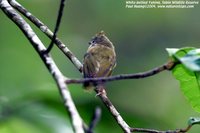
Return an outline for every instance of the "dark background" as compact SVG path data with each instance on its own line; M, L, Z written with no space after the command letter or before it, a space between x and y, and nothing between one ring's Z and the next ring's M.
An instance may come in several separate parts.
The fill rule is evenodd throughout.
M131 73L142 72L163 64L168 60L168 55L165 48L178 48L188 46L199 47L200 23L200 18L199 16L200 8L199 4L193 9L129 9L125 8L125 0L69 0L66 4L65 10L58 36L77 57L81 62L88 47L88 42L95 33L104 30L106 34L115 45L117 56L117 66L113 74ZM0 15L0 133L27 133L61 133L72 132L72 128L55 83L43 63L26 38L16 25L7 18L1 10ZM115 106L130 126L166 130L186 127L189 116L200 116L192 108L181 92L178 81L174 79L170 71L166 71L154 76L145 79L116 81L107 83L108 95ZM94 92L89 93L84 91L80 85L70 85L69 89L80 114L84 120L88 123L96 106L101 106L103 110L102 119L94 130L98 133L106 132L113 133L118 133L122 132L108 111L96 96ZM28 10L46 24L53 31L55 23L59 2L54 0L19 0ZM77 78L81 78L82 76L67 58L56 47L51 52L54 59L62 72L68 77ZM47 47L50 41L43 33L30 23L43 42ZM200 126L194 126L190 132L195 133L200 130Z

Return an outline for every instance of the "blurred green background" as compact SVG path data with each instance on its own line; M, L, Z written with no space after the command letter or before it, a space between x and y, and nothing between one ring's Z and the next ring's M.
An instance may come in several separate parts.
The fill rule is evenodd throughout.
M117 66L113 74L131 73L142 72L163 64L169 59L165 48L178 48L188 46L199 47L200 39L199 40L200 31L199 18L200 6L198 5L193 9L125 9L125 0L68 0L66 4L65 11L58 36L81 61L88 47L88 42L95 33L104 30L109 38L115 44L117 55ZM9 20L1 10L0 15L0 116L0 133L71 133L72 129L68 115L65 110L57 88L54 81L39 57L23 34L14 23ZM144 79L134 80L119 81L106 84L108 88L108 95L115 106L130 126L166 130L186 127L189 116L200 116L191 107L180 91L179 84L173 77L171 73L167 71L155 76ZM94 93L85 92L80 85L70 85L69 89L80 114L87 124L90 121L94 108L99 105L102 109L102 116L101 120L95 129L96 133L121 133L122 131L118 126L108 111ZM50 29L54 28L59 2L54 0L19 0L20 3L47 25ZM59 51L57 47L53 48L52 55L60 69L67 77L77 78L81 78L81 75L67 58ZM50 40L38 30L35 26L30 24L46 46L50 43ZM196 133L200 131L200 126L194 126L189 133Z

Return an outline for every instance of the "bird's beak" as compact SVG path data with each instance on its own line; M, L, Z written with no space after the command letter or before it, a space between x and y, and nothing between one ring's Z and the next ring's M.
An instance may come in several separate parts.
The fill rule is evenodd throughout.
M91 41L87 43L91 46L96 46L94 45L98 44L92 41Z

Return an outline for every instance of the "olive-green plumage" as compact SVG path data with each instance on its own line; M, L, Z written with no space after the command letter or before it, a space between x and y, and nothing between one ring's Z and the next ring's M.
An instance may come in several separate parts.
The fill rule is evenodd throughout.
M89 43L90 45L84 57L83 64L83 70L84 78L104 77L107 77L111 75L114 68L116 64L116 58L115 49L112 43L105 35L103 31L99 32L101 33L96 34L96 36L92 38L92 39ZM94 85L90 83L85 83L84 86L87 90L89 88Z

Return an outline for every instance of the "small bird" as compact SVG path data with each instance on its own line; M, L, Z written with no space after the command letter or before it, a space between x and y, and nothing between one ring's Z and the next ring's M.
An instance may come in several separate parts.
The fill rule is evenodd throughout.
M115 49L112 43L108 38L103 31L101 31L94 36L89 43L89 47L86 54L84 55L83 66L83 72L84 78L90 78L103 77L107 77L111 75L114 68L115 68L116 64L116 56ZM89 89L95 86L99 85L100 84L88 83L90 82L85 82L83 86L88 90Z

